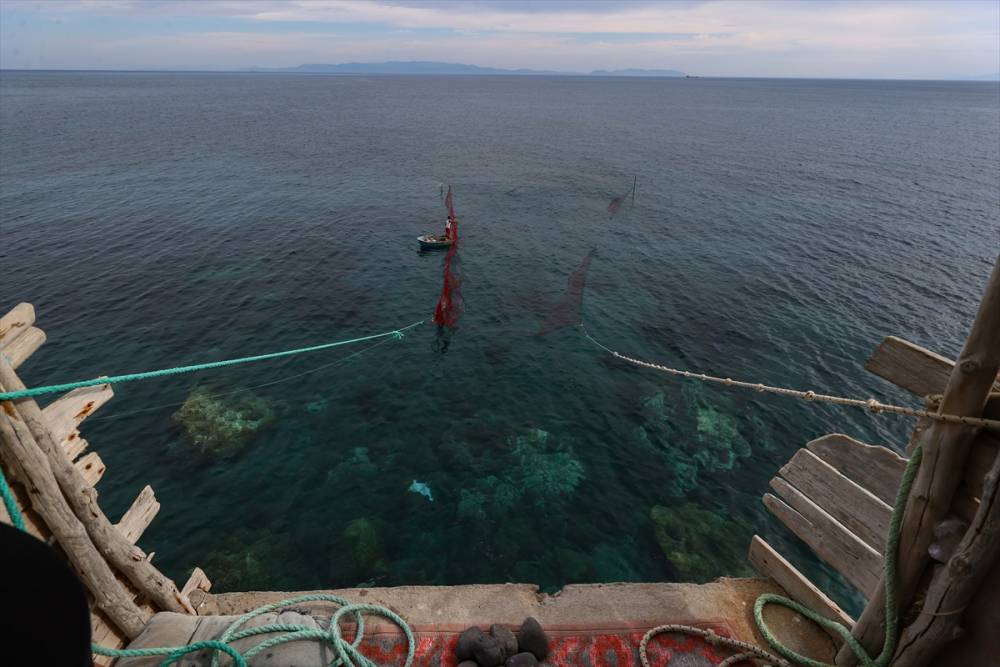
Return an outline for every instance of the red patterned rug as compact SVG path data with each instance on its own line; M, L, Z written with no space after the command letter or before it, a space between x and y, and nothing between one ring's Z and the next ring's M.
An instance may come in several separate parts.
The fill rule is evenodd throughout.
M641 638L653 625L642 627L570 628L545 627L550 640L550 654L545 663L554 667L630 667L639 665L638 649ZM652 667L709 667L715 665L733 653L729 650L712 646L700 638L679 634L659 634L651 640L647 649ZM418 628L414 629L417 639L415 667L456 667L454 652L459 632L454 629ZM401 664L406 653L406 641L396 630L370 628L362 645L362 653L380 665ZM711 629L721 636L733 637L732 631L724 622L690 623L702 629Z

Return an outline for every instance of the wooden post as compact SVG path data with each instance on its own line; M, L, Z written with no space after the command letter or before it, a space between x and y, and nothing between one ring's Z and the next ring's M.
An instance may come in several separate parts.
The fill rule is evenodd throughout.
M899 610L901 617L913 600L921 579L930 561L928 548L933 540L933 529L949 512L955 492L961 482L974 429L966 425L934 421L919 437L923 450L923 460L907 502L900 533L897 584ZM1000 257L998 257L968 338L951 374L941 402L940 413L973 416L981 416L1000 365ZM884 641L884 580L880 583L854 628L853 634L871 655L879 653ZM837 665L851 665L857 661L846 644L837 655Z
M962 631L961 623L965 612L976 614L981 610L968 607L987 575L1000 561L1000 455L996 455L994 464L986 476L980 506L972 523L945 567L937 569L928 588L923 606L913 623L905 629L901 637L893 667L926 667L948 643L959 637Z
M4 442L0 455L7 467L24 485L29 492L32 506L45 521L94 599L96 605L130 638L138 636L145 626L145 620L141 611L129 596L89 537L84 527L68 505L60 490L47 459L34 441L27 426L21 419L11 402L0 402L0 434Z
M181 613L192 613L192 609L175 585L149 562L141 549L128 541L107 518L97 503L97 492L86 483L80 473L53 439L39 407L32 398L23 398L12 402L40 448L46 456L59 487L95 545L110 563L159 609ZM18 390L26 388L5 358L0 357L0 383L9 390Z

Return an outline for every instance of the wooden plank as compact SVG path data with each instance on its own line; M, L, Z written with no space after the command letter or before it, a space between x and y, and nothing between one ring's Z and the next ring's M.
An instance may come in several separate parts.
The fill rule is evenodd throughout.
M22 302L13 308L0 318L0 351L24 333L35 322L35 313L32 304Z
M88 487L94 487L102 477L106 469L105 465L99 456L96 452L90 452L75 462L74 465L80 473L83 478Z
M91 621L91 642L109 648L119 649L125 647L128 642L127 637L113 625L101 611L92 608L90 617ZM114 662L114 658L94 655L94 667L110 667Z
M8 357L9 361L13 368L19 368L46 340L46 334L40 329L36 327L31 327L2 349L2 353Z
M829 564L863 595L870 597L878 584L882 563L880 555L784 480L780 478L773 478L770 485L787 500L787 504L771 494L764 494L764 505L801 539L822 559Z
M806 448L846 477L891 507L894 502L901 478L906 465L906 459L885 447L867 444L842 434L829 434L807 443Z
M942 394L947 386L954 364L952 360L896 336L887 336L864 365L867 370L919 396ZM1000 379L993 386L1000 391Z
M52 438L55 442L60 443L79 427L80 423L113 397L114 393L110 385L105 384L91 387L84 387L70 391L54 401L42 410L42 414L49 428Z
M881 555L888 532L891 514L890 506L840 473L807 449L801 449L780 469L779 474L821 508Z
M80 436L79 430L74 430L60 443L60 447L71 461L75 460L88 446L88 441Z
M749 562L762 575L770 578L785 590L792 599L826 617L850 628L854 626L854 620L765 541L759 535L753 535L749 551Z
M116 525L116 527L131 543L135 544L156 515L160 508L160 504L156 499L152 488L146 485Z
M181 594L187 597L196 590L200 590L205 592L209 592L211 588L211 583L204 571L200 567L195 567L192 572L189 578L181 590Z

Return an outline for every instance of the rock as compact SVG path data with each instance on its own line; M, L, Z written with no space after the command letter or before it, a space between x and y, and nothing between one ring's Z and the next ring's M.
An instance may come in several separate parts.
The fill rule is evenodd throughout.
M518 653L518 644L517 639L513 632L505 626L498 624L493 624L490 628L490 633L497 641L501 648L503 655L503 660L510 658Z
M457 667L479 667L478 663L473 660L465 660L459 663L458 663Z
M503 653L499 643L494 637L483 633L481 636L472 646L473 656L476 662L482 667L496 667L503 664Z
M473 626L460 633L455 651L456 658L460 661L470 661L473 657L473 646L479 642L484 635L480 628Z
M529 652L523 652L514 655L507 659L504 667L536 667L539 663L535 656Z
M549 650L548 639L537 620L532 617L528 617L522 624L518 637L519 646L521 650L532 654L539 660L543 660L547 657Z

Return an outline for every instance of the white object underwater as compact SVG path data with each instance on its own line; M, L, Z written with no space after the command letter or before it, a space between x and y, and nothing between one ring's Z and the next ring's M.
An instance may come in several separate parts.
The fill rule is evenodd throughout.
M413 480L413 481L407 490L419 494L425 497L430 501L433 502L433 498L431 490L427 484Z

